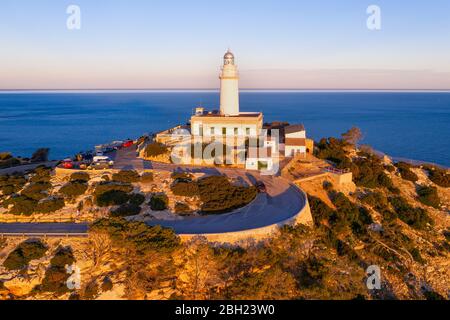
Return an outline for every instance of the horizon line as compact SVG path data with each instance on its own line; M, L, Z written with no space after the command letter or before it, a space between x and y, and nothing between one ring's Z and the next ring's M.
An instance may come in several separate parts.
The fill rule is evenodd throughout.
M219 88L212 89L210 88L81 88L59 89L50 88L48 89L38 89L29 88L25 89L0 89L0 93L27 93L40 92L44 93L46 92L50 93L55 92L159 92L201 92L220 92ZM450 92L450 88L422 89L402 89L370 88L354 89L320 88L241 88L240 92L258 91L275 92Z

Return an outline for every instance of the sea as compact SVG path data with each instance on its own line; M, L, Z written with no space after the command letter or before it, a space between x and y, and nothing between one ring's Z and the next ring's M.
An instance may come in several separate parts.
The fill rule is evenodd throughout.
M0 152L7 151L17 156L28 157L38 148L45 147L50 148L50 159L61 159L82 151L93 149L95 145L131 138L136 138L144 134L157 132L188 121L195 107L200 105L211 110L219 108L219 92L213 90L123 91L0 91ZM317 141L324 137L337 137L353 126L359 127L364 135L362 143L371 145L375 149L393 157L428 162L450 167L450 92L442 91L425 92L383 91L269 91L245 90L240 93L240 111L259 111L264 113L264 122L285 121L292 124L301 123L305 125L308 135Z

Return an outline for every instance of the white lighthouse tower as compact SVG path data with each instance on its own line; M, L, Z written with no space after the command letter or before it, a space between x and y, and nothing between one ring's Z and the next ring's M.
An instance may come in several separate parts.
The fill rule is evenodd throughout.
M221 82L220 97L220 114L227 116L239 116L239 89L238 85L239 77L238 71L234 59L234 55L228 50L224 57L224 63L220 77Z

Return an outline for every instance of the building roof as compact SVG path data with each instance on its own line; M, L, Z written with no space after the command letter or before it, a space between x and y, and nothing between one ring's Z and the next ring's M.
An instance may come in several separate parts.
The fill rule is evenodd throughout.
M248 150L248 154L247 158L271 158L272 156L272 148L270 147L250 147Z
M285 146L306 146L306 139L302 138L286 138L285 141Z
M305 131L304 125L302 124L297 124L295 125L291 125L287 126L284 128L285 132L285 134L288 134L298 132Z
M197 117L207 117L234 118L241 118L254 117L258 117L262 114L259 112L241 112L237 115L225 115L216 110L212 111L205 111L201 114L195 114L192 116Z

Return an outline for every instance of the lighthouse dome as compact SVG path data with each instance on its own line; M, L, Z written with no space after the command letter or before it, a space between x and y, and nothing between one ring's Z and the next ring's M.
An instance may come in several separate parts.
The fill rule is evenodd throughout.
M233 53L232 53L228 50L224 56L224 59L234 59L234 57Z

